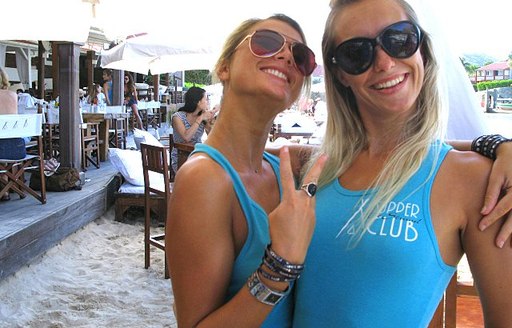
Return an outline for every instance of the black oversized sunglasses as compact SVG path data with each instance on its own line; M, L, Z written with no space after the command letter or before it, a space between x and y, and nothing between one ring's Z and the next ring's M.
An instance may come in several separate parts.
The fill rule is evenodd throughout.
M282 51L288 41L286 40L285 36L275 31L269 30L258 30L248 35L237 45L236 50L245 40L250 39L249 48L252 54L257 57L264 58L272 57ZM315 61L315 55L312 50L302 43L298 42L291 42L290 49L293 56L295 66L304 76L308 76L312 74L317 65Z
M376 45L380 45L387 54L392 57L402 59L411 57L418 49L422 39L422 34L419 26L409 21L401 21L385 27L380 34L375 39L359 37L348 40L338 45L331 60L348 74L355 75L364 73L374 62Z

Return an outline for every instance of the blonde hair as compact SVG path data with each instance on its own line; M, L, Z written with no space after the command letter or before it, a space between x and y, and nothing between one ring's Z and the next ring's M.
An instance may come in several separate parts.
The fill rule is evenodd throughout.
M305 45L307 45L306 39L302 29L296 21L284 14L276 14L264 19L254 18L248 19L242 22L228 37L225 42L220 55L213 69L213 80L217 82L219 81L218 76L222 69L230 63L237 47L244 38L251 33L254 26L261 22L269 20L276 20L281 21L289 25L299 33ZM304 78L303 91L305 93L309 93L311 82L311 77L309 76ZM222 80L221 84L225 84Z
M438 87L438 64L435 58L430 36L422 30L423 37L420 49L424 62L425 74L422 88L416 103L416 112L408 119L401 136L401 141L397 146L372 184L372 188L378 187L368 203L360 221L355 225L355 233L351 241L352 247L356 244L376 219L385 206L403 187L420 166L422 162L426 157L435 139L442 138L441 118L442 108L442 102ZM368 146L366 131L360 116L355 98L351 89L340 83L337 77L340 69L331 60L336 45L335 41L334 28L338 15L348 6L362 0L331 0L331 11L327 19L322 42L322 46L325 75L326 97L328 112L326 127L323 143L318 152L312 158L306 169L310 167L320 153L328 154L328 160L319 178L319 186L324 186L342 175L350 166L358 154ZM412 8L404 0L394 0L403 8L409 20L419 25L417 17ZM368 191L361 197L360 202L364 201L372 191Z
M8 78L7 74L4 69L0 67L0 89L8 89L10 86L9 78Z

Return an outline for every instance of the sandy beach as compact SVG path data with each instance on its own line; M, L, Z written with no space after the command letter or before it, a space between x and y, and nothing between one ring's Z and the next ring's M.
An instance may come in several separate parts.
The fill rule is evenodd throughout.
M131 212L124 223L114 222L114 212L112 207L107 213L73 234L12 276L0 281L0 327L159 327L177 327L172 310L172 292L170 280L164 278L163 252L152 247L152 259L150 269L144 269L143 210Z

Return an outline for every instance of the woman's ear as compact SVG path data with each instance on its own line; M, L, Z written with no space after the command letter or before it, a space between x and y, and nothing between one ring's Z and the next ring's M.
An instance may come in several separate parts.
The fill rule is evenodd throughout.
M221 82L225 81L229 79L230 69L229 71L229 66L228 62L224 61L222 65L220 65L220 66L216 73L218 78Z

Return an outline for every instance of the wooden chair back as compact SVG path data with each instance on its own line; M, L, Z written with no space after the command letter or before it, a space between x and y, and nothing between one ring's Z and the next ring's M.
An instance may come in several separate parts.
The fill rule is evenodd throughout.
M170 197L172 190L169 162L170 151L168 146L152 145L141 142L141 153L144 178L145 214L144 234L145 250L145 268L147 269L150 265L150 247L153 246L165 252L165 233L155 234L151 234L151 197L154 195L162 196L159 202L160 209L158 212L164 216L160 219L165 224L167 217L167 203ZM165 262L165 278L169 278L169 274L166 259Z
M0 115L0 139L30 137L36 140L36 151L31 154L27 154L24 158L15 160L9 159L0 159L0 198L12 191L18 194L21 198L25 198L25 191L39 200L42 204L46 204L46 188L45 179L41 179L41 190L37 191L31 188L26 182L30 180L24 178L25 171L38 171L42 178L44 175L44 159L42 135L42 114L9 114L4 115Z
M86 170L90 162L92 164L97 168L100 168L100 150L99 127L100 123L96 122L90 122L88 123L82 123L80 127L81 133L81 140L82 162L82 169Z

